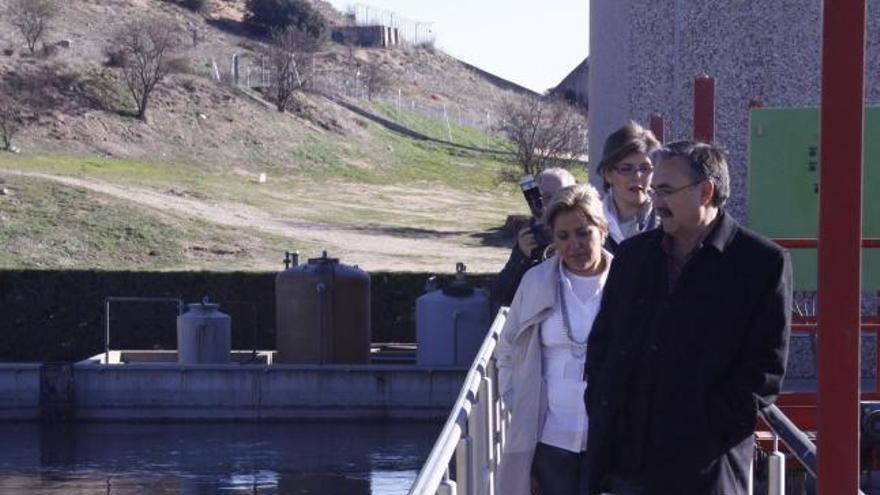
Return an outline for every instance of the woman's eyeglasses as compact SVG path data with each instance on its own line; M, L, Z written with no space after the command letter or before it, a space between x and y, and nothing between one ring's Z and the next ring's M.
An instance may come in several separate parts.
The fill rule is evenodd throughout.
M654 167L649 164L641 164L637 166L628 164L624 164L626 165L617 166L613 168L621 175L629 177L639 173L646 175L653 173Z

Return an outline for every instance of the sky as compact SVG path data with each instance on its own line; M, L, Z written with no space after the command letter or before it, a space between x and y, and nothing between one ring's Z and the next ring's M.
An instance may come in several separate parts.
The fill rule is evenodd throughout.
M437 47L450 54L482 69L536 91L542 92L555 86L589 54L589 0L355 0L328 0L334 7L343 12L351 5L359 4L391 11L404 18L419 22L432 23Z

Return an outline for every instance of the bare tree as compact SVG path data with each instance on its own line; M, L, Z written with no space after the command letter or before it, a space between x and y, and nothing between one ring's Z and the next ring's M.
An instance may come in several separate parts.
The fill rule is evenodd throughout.
M311 82L314 70L314 56L320 46L320 42L308 34L293 26L289 26L283 29L273 29L270 34L271 43L265 52L271 68L271 96L279 112L285 112L295 92L306 88Z
M583 154L586 148L586 140L584 130L586 126L585 116L579 111L562 100L533 97L508 100L503 106L501 120L496 128L516 145L516 158L525 174L536 174L548 166L561 165Z
M380 60L373 60L364 65L363 76L363 80L367 90L367 97L372 102L373 96L388 90L392 86L393 80L391 72L387 70Z
M24 38L31 53L34 54L37 43L42 40L48 28L50 20L54 17L57 12L57 5L55 0L12 0L9 6L10 23L20 31Z
M0 143L5 151L11 151L14 136L20 131L24 125L23 112L23 107L19 101L11 95L5 94L0 94Z
M114 35L113 47L123 71L125 84L137 107L137 117L142 120L146 120L146 113L151 94L156 87L171 71L173 54L179 43L176 30L156 18L129 22Z

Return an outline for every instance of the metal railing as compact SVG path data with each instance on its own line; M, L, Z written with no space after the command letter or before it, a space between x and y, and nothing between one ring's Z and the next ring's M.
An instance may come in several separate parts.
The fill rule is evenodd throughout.
M799 429L776 405L771 405L762 409L760 413L764 421L774 434L774 450L771 454L768 464L768 495L785 495L785 466L784 455L779 451L775 441L780 440L787 446L789 452L801 463L808 474L815 479L817 478L817 448L804 432ZM859 490L857 495L864 495L863 491Z
M508 308L501 307L465 379L464 384L445 424L426 461L409 491L410 495L494 494L495 474L505 438L509 415L499 398L494 352L499 336L507 317Z
M506 436L509 414L499 397L494 352L509 309L501 307L465 379L463 386L447 420L427 459L410 489L409 495L447 495L468 494L483 495L495 493L495 476ZM785 495L785 455L777 449L779 439L786 445L790 454L803 465L809 475L816 479L816 446L775 404L760 410L761 417L774 435L774 446L767 463L767 495Z
M104 302L105 310L104 354L104 365L110 364L110 339L111 319L110 315L111 303L128 302L172 302L177 304L178 311L178 315L183 313L184 304L182 299L173 297L119 297L113 296L106 297Z

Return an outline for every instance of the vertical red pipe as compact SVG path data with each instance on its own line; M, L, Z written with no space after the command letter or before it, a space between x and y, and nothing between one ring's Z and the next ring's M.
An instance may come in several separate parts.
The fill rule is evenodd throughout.
M649 125L650 129L654 135L661 143L665 141L664 134L664 125L663 116L656 113L649 116Z
M706 75L701 75L696 78L694 82L694 116L693 120L695 140L709 143L714 140L715 120L715 92L714 79Z
M863 110L864 100L865 0L823 0L821 101L818 266L818 326L819 330L818 421L818 495L856 494L859 486L859 422L861 223Z

